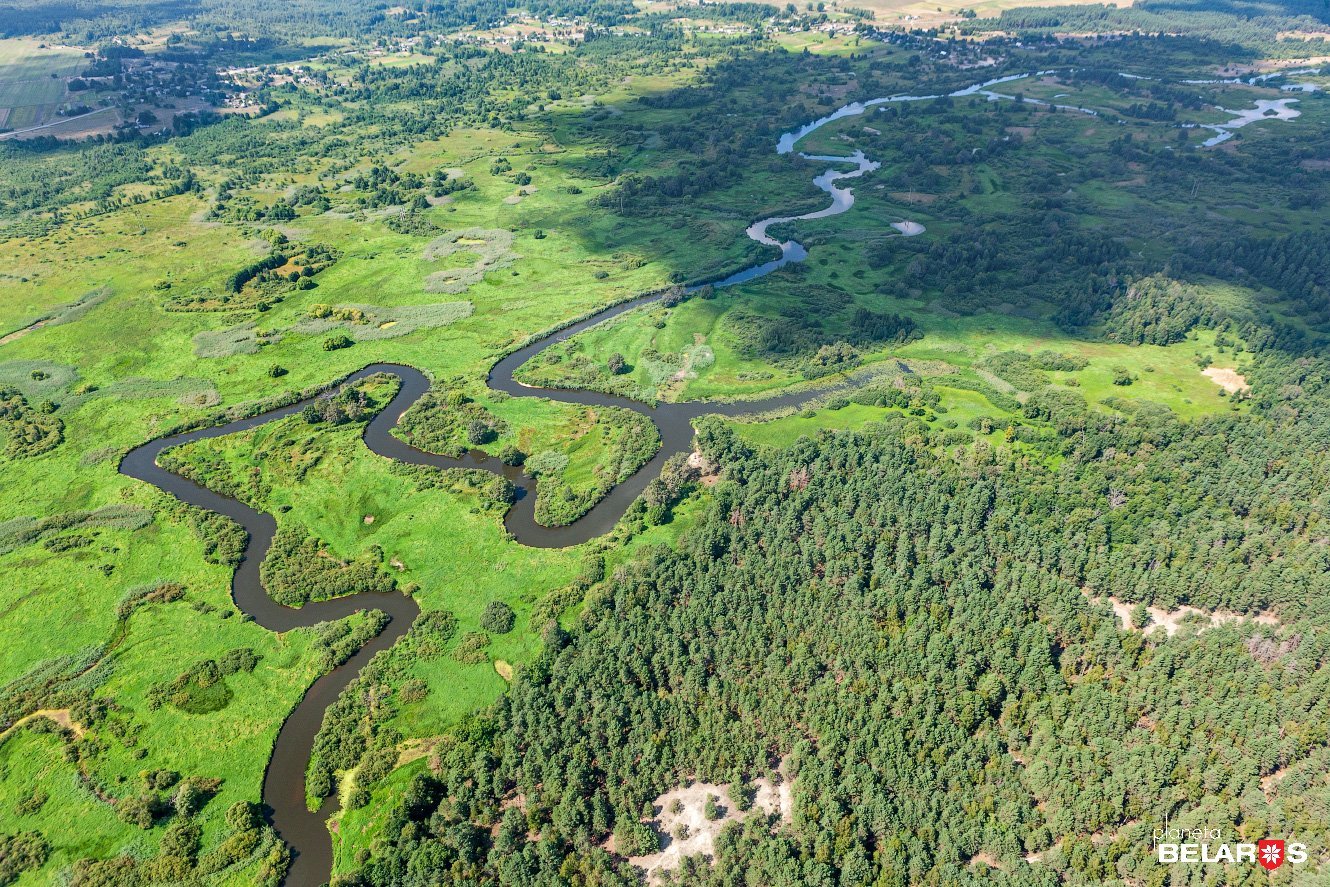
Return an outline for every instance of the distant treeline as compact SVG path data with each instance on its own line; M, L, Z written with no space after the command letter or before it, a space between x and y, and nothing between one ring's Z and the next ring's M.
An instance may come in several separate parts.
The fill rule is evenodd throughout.
M1325 44L1319 40L1304 40L1280 35L1303 33L1325 33L1330 19L1330 7L1322 0L1284 0L1276 5L1239 2L1216 4L1202 0L1139 0L1127 7L1099 4L1015 8L1003 11L997 18L967 21L960 26L963 32L980 34L995 30L1010 32L1114 33L1131 32L1186 35L1246 48L1303 56L1325 51Z
M637 11L629 0L531 0L517 4L508 0L459 0L455 2L412 0L399 4L400 12L387 12L386 4L372 0L146 0L68 0L53 3L42 0L20 0L8 5L0 22L0 36L64 33L88 41L143 31L164 23L184 21L203 31L242 32L291 39L313 36L350 37L373 35L415 35L426 29L452 28L467 25L493 26L518 7L539 16L583 19L601 25L616 24Z

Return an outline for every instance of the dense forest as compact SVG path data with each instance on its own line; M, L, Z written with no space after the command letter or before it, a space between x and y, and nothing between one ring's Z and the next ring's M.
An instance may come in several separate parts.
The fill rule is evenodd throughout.
M402 798L385 833L384 853L343 884L427 884L436 872L470 883L537 884L558 876L582 883L636 883L637 876L603 846L611 834L645 852L662 837L641 830L659 793L688 779L745 784L784 766L794 790L794 821L783 830L759 814L717 840L715 868L688 863L675 876L680 883L730 884L1094 883L1154 876L1147 835L1157 825L1204 808L1207 824L1250 834L1269 824L1318 846L1326 839L1325 789L1305 778L1323 765L1325 580L1323 446L1330 402L1324 359L1262 360L1262 390L1300 389L1297 414L1272 399L1251 416L1189 424L1152 410L1113 419L1070 402L1047 408L1063 460L1054 471L1016 452L944 447L926 424L905 417L863 434L805 439L786 451L753 452L718 423L701 429L701 448L724 472L704 520L679 545L619 571L591 595L575 631L549 626L545 651L499 704L443 747ZM1253 614L1272 610L1297 632L1248 622L1184 627L1177 639L1128 633L1094 595L1174 607L1181 604ZM1277 772L1290 794L1262 795L1261 779ZM994 870L970 864L980 854Z

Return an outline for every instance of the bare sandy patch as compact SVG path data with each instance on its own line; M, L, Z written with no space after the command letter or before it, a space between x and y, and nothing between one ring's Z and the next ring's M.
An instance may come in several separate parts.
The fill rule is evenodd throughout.
M981 863L987 867L1002 870L1006 869L994 855L984 851L982 851L973 855L969 860L967 865L972 866Z
M701 452L694 449L689 455L687 465L699 473L698 481L704 486L714 486L719 480L718 470L708 462Z
M1248 391L1250 387L1245 378L1233 368L1210 367L1202 371L1203 375L1209 378L1230 394Z
M725 826L732 822L739 822L754 814L779 817L781 826L793 821L792 783L783 775L784 767L782 763L778 785L763 777L751 783L756 795L749 811L738 811L728 797L729 784L694 783L668 791L654 800L654 807L661 811L650 823L660 838L662 848L658 853L627 858L631 864L643 870L649 883L659 883L664 872L676 869L685 857L703 855L710 859L714 853L715 838ZM708 797L714 797L721 816L712 820L705 818L704 809Z
M1220 610L1211 613L1186 604L1171 612L1151 605L1146 608L1152 621L1142 630L1132 626L1131 614L1136 605L1120 600L1113 596L1101 597L1091 596L1091 600L1108 602L1121 622L1124 630L1139 631L1148 635L1162 629L1166 636L1175 636L1186 620L1191 624L1197 624L1199 632L1211 627L1234 622L1249 621L1268 626L1277 627L1280 623L1276 616L1268 611L1251 616Z
M891 227L897 230L902 236L909 237L916 236L925 232L925 228L922 224L909 220L902 220L891 224Z
M1279 783L1287 773L1291 765L1286 765L1281 767L1269 774L1261 778L1260 785L1262 791L1268 801L1273 799L1277 791Z

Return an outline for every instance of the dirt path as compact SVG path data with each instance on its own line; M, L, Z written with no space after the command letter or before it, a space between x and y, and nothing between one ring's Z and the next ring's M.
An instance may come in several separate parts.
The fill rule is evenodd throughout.
M10 736L27 724L37 719L48 719L65 729L72 732L76 737L81 738L84 733L83 728L73 720L69 709L62 708L60 709L40 709L18 720L7 729L0 733L0 743L4 742Z

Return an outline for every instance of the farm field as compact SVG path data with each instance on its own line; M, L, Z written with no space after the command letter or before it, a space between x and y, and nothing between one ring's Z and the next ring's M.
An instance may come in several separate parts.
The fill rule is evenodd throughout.
M78 74L86 62L82 51L72 47L52 46L28 39L1 39L0 44L0 128L19 130L46 124L52 121L67 95L66 80Z

